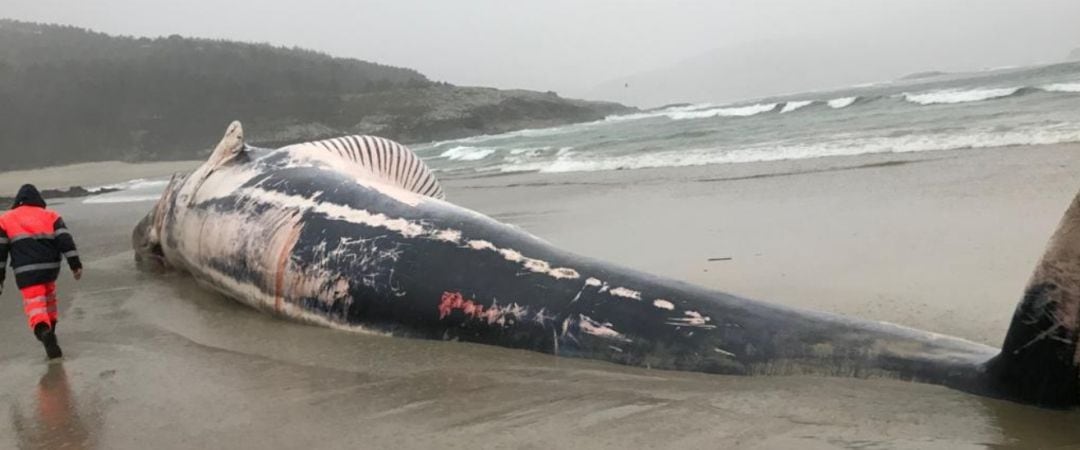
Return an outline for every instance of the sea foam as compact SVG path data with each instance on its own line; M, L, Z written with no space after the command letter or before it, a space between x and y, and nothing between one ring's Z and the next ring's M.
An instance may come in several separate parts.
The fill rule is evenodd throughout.
M504 172L538 171L548 173L598 171L760 162L883 153L897 153L1050 144L1080 141L1080 129L1072 128L1055 129L1036 129L1001 131L990 129L973 129L963 133L949 134L917 134L901 136L864 137L803 144L795 144L775 142L737 148L696 149L627 155L616 157L590 158L583 154L581 158L565 157L544 163L536 162L525 165L508 165L499 169Z
M666 114L670 119L677 120L700 119L718 117L747 117L775 110L778 104L774 103L756 104L744 106L715 108L695 111L675 112Z
M803 101L790 101L785 103L783 107L780 111L780 113L787 113L792 112L810 105L814 102L810 100L805 100Z
M903 94L904 98L910 102L922 105L943 104L950 104L974 102L996 99L1010 96L1019 92L1021 88L980 88L964 90L944 90L919 93L907 93Z
M1041 86L1040 89L1049 92L1074 93L1080 93L1080 81L1075 83L1060 83Z
M456 146L445 151L438 156L454 161L477 161L485 158L495 153L497 149L482 147L460 146Z
M828 106L834 109L839 109L847 107L855 103L860 97L854 96L852 97L848 97L832 99L827 102Z

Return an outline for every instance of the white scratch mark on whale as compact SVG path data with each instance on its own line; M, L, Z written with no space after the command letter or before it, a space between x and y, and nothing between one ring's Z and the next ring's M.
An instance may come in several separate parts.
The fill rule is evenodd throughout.
M653 301L653 305L657 308L668 310L674 310L674 304L667 300L661 299L657 299Z
M612 324L608 322L601 323L583 314L579 314L579 326L582 331L593 336L609 339L625 342L631 342L631 340L612 328Z
M496 250L496 247L490 242L482 240L470 240L465 244L470 248L476 250Z
M424 238L457 244L475 250L488 250L496 252L508 261L520 264L530 272L544 274L556 279L575 279L581 276L575 269L562 267L554 268L546 261L527 257L516 250L499 248L489 241L481 240L471 240L461 243L462 233L458 230L447 229L429 230L419 223L399 218L393 218L381 213L371 213L365 210L326 202L317 202L306 197L296 196L262 189L248 188L239 194L284 207L324 214L331 219L381 228L396 232L407 238Z
M579 292L572 302L578 300L586 287L598 287L597 293L608 293L609 295L636 300L641 300L642 296L641 292L624 287L620 287L612 288L608 283L594 277L590 277L585 281L585 285ZM568 274L567 278L577 278L575 271L571 276Z
M541 325L545 325L550 322L554 321L556 319L556 315L552 314L547 314L546 308L541 308L534 316L533 318L535 322Z
M512 303L504 307L500 307L497 302L493 302L492 306L485 311L483 315L486 321L490 324L496 324L503 327L507 325L508 319L516 321L528 315L528 307L523 306L516 303Z
M688 310L684 312L684 317L669 318L666 323L669 325L710 329L717 327L707 322L711 322L711 318L703 315L696 311Z
M457 243L461 241L462 237L462 233L458 230L448 229L443 229L445 230L440 230L435 233L434 239L446 242Z
M611 295L625 298L637 300L641 300L642 296L641 292L633 290L623 287L618 287L610 290Z
M230 276L209 267L204 267L196 281L218 287L225 292L232 293L231 297L260 310L286 317L302 322L340 330L382 336L393 336L390 332L379 331L363 326L335 321L322 315L316 314L292 303L286 302L281 305L281 309L275 310L274 305L275 299L261 290L258 286L237 280Z
M714 347L714 351L721 354L722 354L733 358L737 356L733 353L722 349L717 347Z

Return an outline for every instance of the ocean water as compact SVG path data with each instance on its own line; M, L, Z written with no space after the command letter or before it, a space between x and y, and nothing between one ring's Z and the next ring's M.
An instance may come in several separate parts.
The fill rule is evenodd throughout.
M446 175L463 176L513 172L573 172L769 161L870 153L907 152L1080 142L1080 62L1042 66L945 75L721 104L678 105L608 118L595 122L430 143L413 147L432 167Z
M169 182L167 177L153 179L135 179L120 183L95 187L90 190L116 189L116 191L91 196L84 199L81 203L88 204L121 203L156 201L161 197L162 192Z

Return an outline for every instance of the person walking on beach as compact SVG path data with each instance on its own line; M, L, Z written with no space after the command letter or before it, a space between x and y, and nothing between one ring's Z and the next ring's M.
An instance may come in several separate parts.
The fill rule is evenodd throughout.
M26 184L19 189L12 209L0 215L0 292L2 292L9 252L11 257L11 269L15 276L15 283L22 293L24 310L31 330L43 344L49 359L61 358L62 353L57 341L55 330L58 317L55 282L60 272L61 256L65 258L76 280L81 279L82 267L73 238L58 213L46 208L46 203L34 185Z

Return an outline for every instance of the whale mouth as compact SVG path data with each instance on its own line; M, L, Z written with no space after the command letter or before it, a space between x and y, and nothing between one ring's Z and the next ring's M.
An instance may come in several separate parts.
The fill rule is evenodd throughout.
M152 212L139 222L133 231L132 236L132 245L135 255L136 267L142 270L158 273L166 271L168 267L160 240L155 237L159 234L153 229L154 223L154 212Z
M138 266L144 270L155 272L164 272L167 268L164 255L160 244L155 244L146 252L141 255L137 253L136 256L136 262Z

